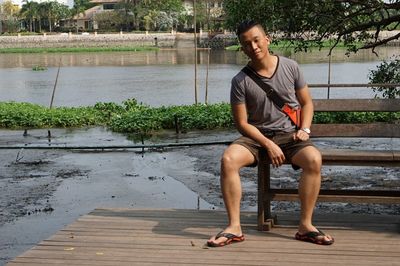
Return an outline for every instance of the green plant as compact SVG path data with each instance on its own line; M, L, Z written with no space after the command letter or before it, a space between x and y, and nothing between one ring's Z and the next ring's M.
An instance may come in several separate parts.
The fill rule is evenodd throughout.
M47 67L45 67L37 65L37 66L32 67L32 70L35 71L42 71L47 70Z
M161 130L173 130L177 126L184 131L192 130L215 129L222 129L233 128L234 124L229 103L208 104L196 104L192 105L152 107L139 103L134 99L125 100L122 105L114 103L97 103L91 107L68 107L48 108L40 105L28 103L8 102L0 102L0 128L39 128L62 127L103 126L107 126L112 130L118 132L148 135ZM386 122L400 119L400 112L393 113L381 112L339 112L335 113L321 112L316 112L314 118L314 123L350 123L373 122Z
M389 60L385 60L379 65L378 65L376 70L370 70L369 77L370 83L376 83L374 84L383 83L389 83L400 84L400 56L395 56ZM400 97L400 87L372 87L373 91L376 93L375 97L380 97L392 99Z

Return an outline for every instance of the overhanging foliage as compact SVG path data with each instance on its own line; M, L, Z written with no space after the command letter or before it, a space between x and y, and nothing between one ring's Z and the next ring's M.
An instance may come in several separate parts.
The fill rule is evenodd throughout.
M280 38L296 41L301 41L296 44L297 49L302 50L308 50L310 42L322 43L323 40L330 39L336 40L332 45L332 49L340 42L344 42L349 51L355 52L360 49L373 49L390 41L400 38L400 31L391 35L384 35L380 34L383 30L388 31L392 31L399 28L400 24L400 0L391 0L387 1L377 0L322 0L318 1L308 0L225 0L224 5L226 16L226 25L233 31L241 20L252 19L258 21L265 26L269 33Z

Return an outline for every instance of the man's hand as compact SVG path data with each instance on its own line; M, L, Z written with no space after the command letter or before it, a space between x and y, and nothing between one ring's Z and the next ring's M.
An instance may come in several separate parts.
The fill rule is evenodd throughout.
M284 163L285 159L285 157L280 147L273 142L271 141L266 149L268 153L268 155L271 161L271 164L276 168L280 166Z
M295 141L296 140L304 141L308 140L310 136L309 135L309 134L302 130L298 130L296 133L295 132L293 137Z

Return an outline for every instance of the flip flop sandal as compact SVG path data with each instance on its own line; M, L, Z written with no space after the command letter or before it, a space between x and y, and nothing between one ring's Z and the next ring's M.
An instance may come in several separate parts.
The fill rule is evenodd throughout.
M244 235L239 236L229 233L225 233L222 231L216 235L215 240L222 237L228 238L226 240L220 243L215 243L211 241L209 241L207 242L207 246L212 247L222 247L230 244L235 243L241 242L245 240Z
M296 233L295 238L298 240L302 241L309 242L320 245L330 245L334 243L334 239L332 237L332 240L326 240L323 238L320 237L322 236L326 236L321 230L317 229L319 231L313 232L308 232L304 234L300 234L299 232Z

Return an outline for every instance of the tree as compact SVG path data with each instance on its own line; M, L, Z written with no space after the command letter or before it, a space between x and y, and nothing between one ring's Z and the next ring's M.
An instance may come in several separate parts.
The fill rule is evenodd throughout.
M19 7L11 2L11 0L7 0L0 5L0 34L3 30L2 27L3 23L4 23L6 27L4 28L9 32L14 32L18 30L18 17Z
M151 21L154 25L153 29L157 30L162 29L162 30L173 29L174 23L176 26L179 20L180 20L180 16L184 10L184 8L181 0L166 0L162 1L150 0L143 0L140 4L140 9L144 14L143 19L144 23L148 25ZM160 22L162 26L159 27Z
M123 21L124 29L124 30L129 31L130 31L133 25L134 17L132 10L134 8L135 4L133 0L121 0L116 6L116 8L120 14L121 17Z
M36 27L35 26L37 17L38 17L39 8L39 4L37 2L25 0L22 2L26 2L22 5L20 12L20 16L24 19L25 19L27 23L29 26L29 31L31 32L36 31Z
M84 14L86 10L94 6L94 4L90 3L90 0L74 0L74 4L72 8L69 12L70 23L72 21L73 21L75 16L77 16L82 13ZM78 27L76 24L76 32L78 32Z
M95 19L98 25L99 29L103 30L104 31L114 31L119 30L121 26L124 22L118 12L112 11L108 12L101 12L95 15Z
M226 17L227 28L234 29L239 21L246 19L253 19L262 23L270 33L277 34L296 43L298 49L303 50L307 50L311 42L322 45L323 40L333 39L332 50L341 40L346 45L349 51L355 52L360 49L373 49L392 40L400 39L400 33L394 34L393 36L383 37L380 34L382 30L392 31L400 26L400 0L367 0L363 1L359 0L322 0L318 1L308 0L224 0L224 6ZM294 42L299 40L302 42Z
M49 1L51 2L45 2L41 4L41 6L43 10L43 15L47 20L48 27L50 32L52 32L53 22L54 24L55 19L57 16L57 10L58 6L57 5L58 3L54 1Z

